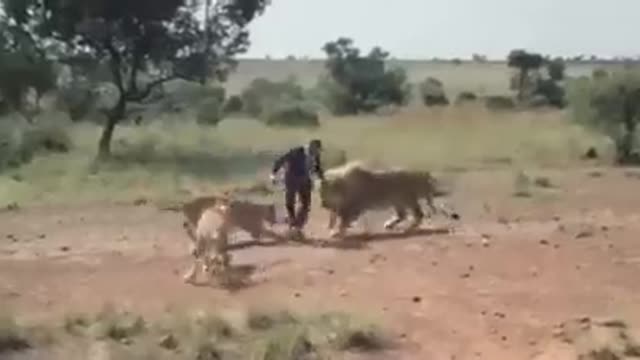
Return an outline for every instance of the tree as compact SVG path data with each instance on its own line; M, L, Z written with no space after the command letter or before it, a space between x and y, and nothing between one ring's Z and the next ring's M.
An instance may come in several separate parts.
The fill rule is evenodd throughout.
M540 54L525 52L527 51L518 49L512 51L508 56L508 66L519 70L518 93L518 100L521 101L524 99L525 85L530 71L539 69L543 65L544 59Z
M7 22L0 18L0 93L5 103L11 111L19 111L31 124L34 113L30 107L38 108L41 96L46 92L54 88L56 84L54 64L46 58L34 42L19 28L15 26L10 26ZM30 93L34 95L33 103L29 103L26 98Z
M326 67L329 73L329 79L324 79L323 84L329 98L329 106L335 114L354 114L360 112L371 112L382 106L390 104L400 105L406 102L410 93L405 70L400 68L386 69L385 62L390 54L379 47L372 48L367 55L363 55L358 48L354 46L352 39L341 37L335 41L329 42L324 45L323 49L327 55Z
M65 54L71 57L83 56L94 60L105 59L108 63L111 75L111 81L119 93L115 106L106 112L106 120L98 147L98 157L109 157L111 140L117 123L125 117L127 103L143 101L155 87L173 79L183 79L191 81L202 81L204 75L223 81L235 65L234 56L247 50L249 42L247 25L266 8L270 0L217 0L206 15L206 24L200 24L195 13L203 7L201 1L194 0L3 0L5 14L11 22L28 31L33 39L60 44ZM141 73L147 74L148 80L141 82Z
M571 100L574 115L577 121L599 130L610 137L616 143L616 156L618 164L626 164L638 161L634 153L636 149L636 131L640 116L640 73L628 70L624 70L612 73L610 77L599 79L585 79L573 85Z
M566 67L564 60L561 57L557 57L552 60L546 61L546 66L549 77L554 81L560 81L564 80Z

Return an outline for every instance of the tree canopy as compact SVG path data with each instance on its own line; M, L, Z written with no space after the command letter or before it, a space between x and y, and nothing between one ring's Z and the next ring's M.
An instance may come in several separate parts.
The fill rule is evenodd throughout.
M207 6L206 25L196 15L205 8L201 0L2 0L5 16L3 23L10 28L25 34L32 40L39 52L63 61L81 58L97 61L105 59L108 63L113 83L119 91L117 105L106 114L108 118L99 147L100 155L108 155L110 151L110 142L116 123L124 117L127 103L140 101L147 97L155 86L176 78L198 81L205 76L222 81L235 65L234 56L247 50L249 43L248 24L267 7L269 0L218 0L211 6ZM146 74L146 81L141 84L140 73Z

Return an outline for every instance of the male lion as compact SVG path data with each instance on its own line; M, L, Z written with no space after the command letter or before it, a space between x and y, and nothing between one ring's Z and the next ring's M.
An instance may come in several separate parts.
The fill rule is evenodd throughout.
M369 170L362 164L358 162L351 162L341 167L328 170L326 174L326 180L322 183L320 188L321 206L330 211L329 228L333 228L337 216L340 222L337 232L333 232L332 236L342 236L347 228L367 210L379 209L391 207L395 209L395 216L384 224L385 229L391 229L406 219L407 209L411 210L414 220L409 229L413 229L419 226L424 218L424 214L419 203L419 199L425 199L432 213L440 212L454 219L458 219L458 215L436 207L433 201L434 197L447 195L448 192L441 189L433 176L428 172L396 169L388 170Z

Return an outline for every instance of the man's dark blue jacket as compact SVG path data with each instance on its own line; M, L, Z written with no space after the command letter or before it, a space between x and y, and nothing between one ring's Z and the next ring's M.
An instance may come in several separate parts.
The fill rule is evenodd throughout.
M311 179L311 172L315 172L320 179L324 179L324 171L321 163L319 153L312 157L308 155L304 145L292 148L274 162L272 170L273 174L277 173L282 166L285 166L285 181L297 179Z

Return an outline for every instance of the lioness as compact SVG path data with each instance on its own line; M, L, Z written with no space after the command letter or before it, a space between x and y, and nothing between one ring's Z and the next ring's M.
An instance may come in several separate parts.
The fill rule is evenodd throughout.
M191 253L194 257L194 261L190 269L183 277L184 281L190 283L194 282L198 271L201 266L206 274L211 274L214 265L219 265L215 269L220 268L225 269L230 264L230 257L227 250L228 242L228 238L225 231L221 231L221 225L225 216L225 205L217 203L203 210L201 216L196 224L193 234L194 238L192 245ZM214 250L215 254L211 257L210 250Z
M211 197L206 199L200 199L199 203L204 208L194 230L186 229L193 241L191 253L195 259L192 268L184 277L187 282L193 281L199 266L204 265L204 271L210 274L210 270L215 270L219 267L223 270L228 268L231 258L228 252L228 238L231 231L237 229L247 231L254 240L260 240L263 235L276 235L265 227L265 223L272 227L276 222L276 213L274 204L260 204L223 197ZM190 208L195 215L197 207L193 203ZM214 256L208 256L211 250L215 251ZM210 206L205 209L203 204L207 204ZM213 268L214 264L219 266Z
M347 228L367 210L393 207L396 213L394 217L385 222L384 227L390 230L406 219L407 209L411 210L414 220L409 229L417 228L424 218L424 214L419 203L419 199L425 199L432 213L440 212L452 218L457 219L458 215L436 207L433 200L436 196L443 196L448 193L439 187L435 179L429 172L423 171L399 170L368 170L361 163L353 162L340 167L327 171L327 179L322 183L320 188L321 206L330 211L329 228L333 228L337 217L340 221L338 232L333 232L331 236L342 236Z

